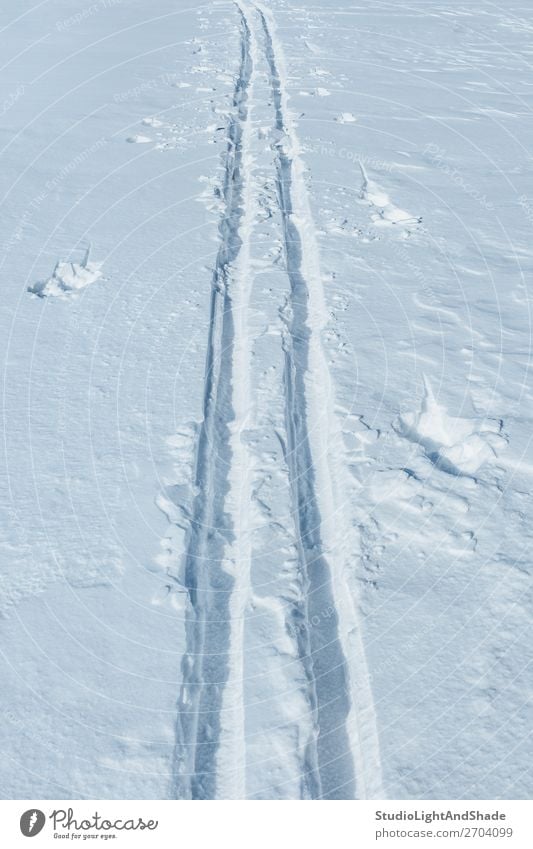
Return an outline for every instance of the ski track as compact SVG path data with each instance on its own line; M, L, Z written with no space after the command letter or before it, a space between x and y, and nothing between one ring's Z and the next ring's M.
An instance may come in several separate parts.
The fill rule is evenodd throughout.
M242 506L249 496L246 484L248 478L245 451L239 436L248 392L246 373L246 293L249 280L247 226L250 204L246 175L250 129L249 97L253 82L253 37L244 18L241 14L241 60L233 98L233 115L229 120L223 192L225 212L219 226L220 246L214 269L204 387L203 418L196 449L195 470L195 496L187 543L184 576L190 602L186 625L186 650L182 663L182 684L178 704L172 798L190 799L242 798L244 794L241 649L238 637L242 627L248 554ZM237 371L239 376L233 388L233 376Z
M333 389L320 335L328 321L315 234L296 129L288 109L285 65L272 14L261 3L236 2L241 21L241 55L228 130L223 197L226 212L219 226L220 242L213 278L202 422L196 447L194 499L185 556L185 583L190 594L178 711L172 797L188 799L246 798L243 690L244 616L250 593L251 531L249 527L251 461L240 433L247 424L251 406L250 355L246 318L253 276L250 258L250 235L254 220L254 199L252 195L251 110L254 76L261 44L273 109L274 157L285 266L288 281L287 304L282 310L284 363L285 451L303 599L291 612L298 640L298 654L306 677L313 729L302 766L305 796L318 799L383 798L378 735L358 611L347 573L360 553L360 539L339 499L350 493L339 425L333 410Z
M356 607L345 574L344 561L359 550L359 541L336 498L349 492L343 456L333 454L341 436L331 407L332 395L331 379L319 335L329 319L323 293L319 257L296 129L287 106L286 73L282 48L277 39L273 14L260 3L253 5L260 17L269 72L276 127L280 137L276 145L279 203L282 221L286 268L290 287L285 339L285 391L288 463L301 570L306 584L305 609L298 612L307 622L300 651L305 659L314 705L316 735L309 759L312 797L328 799L382 797L379 747L371 691Z

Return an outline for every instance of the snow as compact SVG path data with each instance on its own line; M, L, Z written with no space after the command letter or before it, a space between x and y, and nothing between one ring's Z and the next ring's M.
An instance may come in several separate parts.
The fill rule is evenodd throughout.
M488 2L452 8L438 0L399 5L327 1L304 7L289 0L221 2L195 7L180 0L83 5L81 0L47 0L47 12L9 0L1 14L7 37L2 82L0 267L4 458L0 535L0 623L3 753L0 783L3 798L469 798L531 798L531 520L532 432L530 275L533 192L528 7L519 0L501 11Z
M502 427L502 421L486 421L450 416L442 405L438 404L428 381L426 379L424 396L419 413L407 413L400 417L400 432L409 439L423 446L428 457L442 470L452 474L475 473L484 462L498 455L496 447L506 448L506 439L500 435Z
M42 298L47 297L60 297L64 298L84 288L99 279L102 275L100 263L89 260L89 250L88 248L85 257L81 264L73 262L58 262L51 277L47 280L28 287L29 292Z
M125 140L130 143L139 144L144 144L149 143L153 140L149 137L141 134L137 134L129 137ZM142 123L147 123L144 119Z
M422 218L416 217L394 205L385 191L374 181L368 178L366 171L362 162L359 165L361 170L362 182L360 197L377 210L371 217L375 226L410 225L421 223Z
M357 119L352 113L348 112L342 112L336 120L340 123L344 124L347 123L353 123L357 121Z

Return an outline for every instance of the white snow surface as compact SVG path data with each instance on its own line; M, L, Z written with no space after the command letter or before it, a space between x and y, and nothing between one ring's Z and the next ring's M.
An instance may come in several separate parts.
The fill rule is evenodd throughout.
M260 799L529 799L533 791L531 742L533 398L530 373L533 209L531 35L528 3L359 2L219 1L199 6L178 0L107 2L7 0L0 13L5 40L0 101L0 237L3 463L0 499L1 793L2 798Z

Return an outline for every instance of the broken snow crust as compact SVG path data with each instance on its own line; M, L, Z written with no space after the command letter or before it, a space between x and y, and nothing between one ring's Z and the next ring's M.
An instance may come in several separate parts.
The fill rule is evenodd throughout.
M526 5L450 8L436 0L387 9L341 1L305 6L283 0L193 5L169 0L94 5L54 0L25 14L7 1L0 193L3 482L0 504L0 625L2 693L0 792L4 798L354 799L530 798L531 524L531 235L533 179L528 160L531 134L530 30Z

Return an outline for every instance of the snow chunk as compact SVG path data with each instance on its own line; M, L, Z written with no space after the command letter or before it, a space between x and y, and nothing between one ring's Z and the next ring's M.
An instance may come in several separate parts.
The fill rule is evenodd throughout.
M343 124L348 123L353 123L357 121L357 119L352 113L348 112L344 112L336 118L336 121Z
M369 178L362 163L359 163L362 179L362 183L360 193L360 198L378 210L372 216L373 223L377 226L388 226L400 224L407 225L419 224L422 220L421 217L415 216L393 204L388 195L378 184Z
M419 444L424 448L429 459L440 469L451 474L473 474L491 457L497 456L495 448L506 444L504 439L501 435L502 421L488 420L480 420L450 416L445 407L437 402L428 380L424 378L425 394L419 411L405 414L400 417L397 429L401 435Z
M42 298L49 297L58 297L64 299L94 282L102 276L101 268L102 263L89 261L90 248L88 247L82 264L71 262L58 262L51 277L45 281L40 281L27 289L30 293Z

